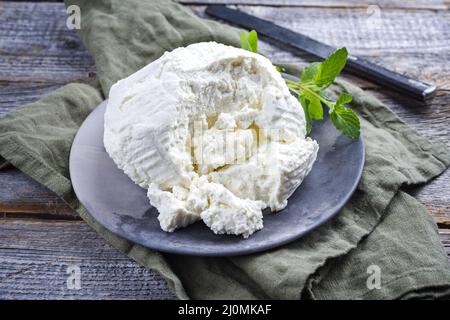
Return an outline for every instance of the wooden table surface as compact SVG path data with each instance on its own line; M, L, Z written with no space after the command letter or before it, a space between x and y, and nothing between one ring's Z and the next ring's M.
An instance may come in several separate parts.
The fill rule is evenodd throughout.
M346 46L350 52L417 79L435 83L439 89L436 97L431 104L425 105L412 101L369 82L345 75L349 79L375 95L389 106L405 121L432 140L450 144L450 14L448 1L434 0L405 1L401 0L322 0L184 0L197 14L203 15L206 2L236 4L239 9L309 35L314 38L334 46ZM0 299L41 298L71 299L75 298L156 299L175 298L161 276L140 266L111 247L93 231L55 195L14 168L0 170ZM78 81L85 82L95 76L95 67L92 59L83 46L76 32L67 28L65 8L62 3L0 2L0 117L13 108L33 101L67 83ZM450 258L450 169L426 186L408 190L425 205L436 220L442 241ZM262 42L261 51L276 62L304 64L314 58L306 54L289 52ZM68 268L75 265L81 268L81 290L71 289L67 287Z

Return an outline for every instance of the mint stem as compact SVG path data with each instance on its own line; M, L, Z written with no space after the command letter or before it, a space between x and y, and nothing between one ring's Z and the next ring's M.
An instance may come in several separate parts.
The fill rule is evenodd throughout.
M302 94L300 90L306 91L317 98L323 103L327 105L330 109L334 107L334 103L327 100L312 90L300 83L294 82L290 80L287 79L285 80L287 84L289 89L293 92L298 94Z

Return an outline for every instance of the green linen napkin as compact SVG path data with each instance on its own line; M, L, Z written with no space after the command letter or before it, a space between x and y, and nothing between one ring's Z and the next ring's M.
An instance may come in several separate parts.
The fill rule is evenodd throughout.
M36 102L14 110L0 120L0 154L4 159L56 193L78 212L82 218L111 244L146 267L156 270L167 280L179 298L227 299L254 299L263 298L286 299L381 299L404 298L437 298L450 295L450 269L433 220L424 207L400 188L404 186L424 183L443 172L450 165L450 150L442 144L433 144L406 125L383 104L357 87L340 80L330 90L347 90L354 98L351 106L361 117L363 134L366 145L366 163L361 181L353 197L335 218L297 241L263 253L227 258L211 258L173 255L156 252L130 242L113 234L99 225L79 203L71 187L68 166L69 149L76 131L86 117L107 95L112 84L161 56L165 51L196 42L212 40L232 45L239 45L238 30L216 22L200 19L186 8L173 2L160 0L144 1L75 1L66 1L66 5L77 4L81 9L81 39L95 60L99 82L94 84L69 84ZM288 68L293 74L298 74L297 68Z

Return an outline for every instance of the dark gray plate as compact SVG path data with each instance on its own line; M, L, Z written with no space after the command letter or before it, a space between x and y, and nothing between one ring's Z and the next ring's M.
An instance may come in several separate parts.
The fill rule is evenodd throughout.
M157 220L158 211L150 205L145 190L134 184L115 164L105 151L103 144L103 123L106 100L92 112L81 126L74 140L70 156L70 174L75 192L81 202L93 217L102 225L114 233L125 238L149 248L171 253L210 256L226 256L247 254L265 250L293 241L322 224L336 214L348 200L355 189L360 178L364 162L364 145L362 139L354 141L339 134L328 120L315 125L312 136L320 145L317 159L311 172L288 201L288 206L279 213L264 215L264 228L245 239L239 236L225 235L216 235L200 221L188 227L169 233L162 231Z

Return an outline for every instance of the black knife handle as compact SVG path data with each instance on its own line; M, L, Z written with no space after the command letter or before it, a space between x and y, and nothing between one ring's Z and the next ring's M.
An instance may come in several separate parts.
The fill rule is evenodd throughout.
M349 55L345 69L347 71L358 76L365 78L381 85L383 85L416 99L424 101L430 100L435 96L436 90L436 86L424 83L407 77L379 66L364 59Z
M239 10L232 9L222 5L211 5L206 8L206 13L212 16L237 25L247 29L254 29L261 35L289 46L295 49L303 50L320 58L324 59L336 49L325 44L301 34L295 32L277 25L269 21L255 17ZM395 90L416 99L426 101L434 97L436 90L436 86L424 83L407 77L389 70L363 59L349 55L345 70L367 79Z

